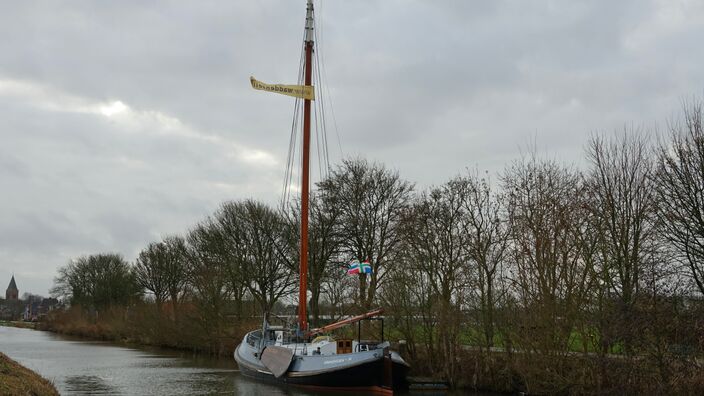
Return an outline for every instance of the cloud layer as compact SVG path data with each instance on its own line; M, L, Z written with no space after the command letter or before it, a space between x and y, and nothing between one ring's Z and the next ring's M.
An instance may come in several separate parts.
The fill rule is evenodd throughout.
M0 283L15 273L20 290L46 294L58 266L81 254L114 251L132 260L147 243L167 234L183 232L213 211L223 200L254 197L274 204L280 197L293 104L290 99L251 91L248 78L252 74L265 81L288 83L297 80L305 2L267 0L254 2L56 2L22 1L5 6L0 20L0 112ZM704 4L698 1L451 1L368 1L316 3L319 36L318 51L324 64L324 76L333 101L337 133L328 134L333 161L352 154L383 162L422 187L438 184L469 166L495 173L533 142L542 153L567 161L579 161L587 134L620 130L625 123L653 125L675 115L683 98L704 93L704 53L700 48L704 33Z

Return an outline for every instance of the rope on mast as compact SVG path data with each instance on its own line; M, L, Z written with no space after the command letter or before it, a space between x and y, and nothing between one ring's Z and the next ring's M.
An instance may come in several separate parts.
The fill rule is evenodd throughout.
M300 157L300 153L296 149L300 149L297 144L298 140L298 131L302 126L302 121L299 116L301 111L301 99L296 98L294 102L294 106L288 151L280 205L283 213L288 213L291 200L291 189L293 182L297 161ZM303 44L299 61L297 84L302 86L304 79L305 44ZM302 38L305 39L306 35L305 30Z

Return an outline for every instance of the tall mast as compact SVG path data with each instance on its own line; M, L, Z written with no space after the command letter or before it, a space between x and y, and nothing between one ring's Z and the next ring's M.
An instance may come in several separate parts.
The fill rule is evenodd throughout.
M300 281L299 292L298 321L299 329L304 332L308 327L307 316L307 278L308 256L308 233L309 207L309 167L310 147L311 99L304 99L303 138L301 200L301 215L300 270L299 277ZM304 83L307 87L312 85L312 56L314 40L313 9L313 0L307 0L307 8L304 43L305 47Z

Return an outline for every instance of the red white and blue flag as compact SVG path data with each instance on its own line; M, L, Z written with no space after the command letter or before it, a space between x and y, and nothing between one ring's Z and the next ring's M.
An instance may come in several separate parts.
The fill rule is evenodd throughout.
M368 274L372 273L372 268L368 260L361 263L355 259L349 263L349 267L347 271L347 275L361 274L363 273Z

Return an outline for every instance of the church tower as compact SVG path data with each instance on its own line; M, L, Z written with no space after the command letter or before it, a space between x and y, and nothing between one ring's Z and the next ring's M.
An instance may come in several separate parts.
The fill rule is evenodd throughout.
M18 296L19 292L13 275L6 291L6 299L9 300L18 300Z

